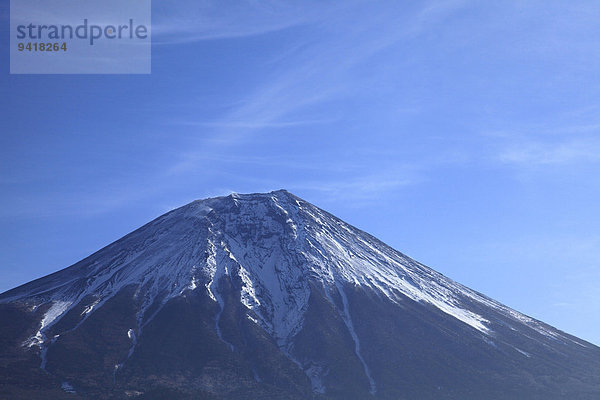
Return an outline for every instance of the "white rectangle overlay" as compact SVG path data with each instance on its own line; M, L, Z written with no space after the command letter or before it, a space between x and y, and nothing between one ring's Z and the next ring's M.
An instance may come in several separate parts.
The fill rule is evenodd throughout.
M10 9L10 74L149 74L151 70L151 0L11 0Z

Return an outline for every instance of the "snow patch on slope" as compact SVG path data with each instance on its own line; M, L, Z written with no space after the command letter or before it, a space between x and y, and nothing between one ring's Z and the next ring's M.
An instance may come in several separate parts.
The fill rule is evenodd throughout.
M403 295L413 300L429 303L445 313L484 333L488 333L489 329L485 324L490 321L460 305L459 296L463 290L446 278L420 266L413 261L388 248L381 248L370 241L364 239L343 222L329 219L319 211L312 210L306 212L319 223L312 229L315 240L308 242L309 247L318 250L310 254L311 264L317 266L315 270L325 282L331 284L334 279L327 265L332 263L336 265L336 274L343 280L351 284L369 287L397 304Z
M46 340L45 331L62 315L67 311L72 302L64 301L54 301L50 307L45 313L41 321L39 329L35 335L30 338L24 343L27 347L31 347L36 346L41 347Z
M360 346L360 341L356 332L353 324L348 301L344 289L339 284L337 288L343 303L344 309L341 315L347 327L354 342L355 346L355 353L362 365L366 376L369 382L370 392L372 395L376 394L376 385L369 368L361 353Z

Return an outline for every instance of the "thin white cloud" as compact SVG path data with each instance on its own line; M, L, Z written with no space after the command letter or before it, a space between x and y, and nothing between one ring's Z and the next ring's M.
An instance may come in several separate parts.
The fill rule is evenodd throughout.
M363 74L359 67L388 48L404 40L410 40L456 12L465 2L460 1L430 2L418 8L413 5L392 9L398 13L398 18L390 18L389 11L386 7L374 7L371 2L356 1L349 3L331 5L315 5L314 9L304 3L290 6L282 10L275 6L256 7L256 3L252 3L252 12L261 14L243 22L247 33L255 32L250 28L263 18L275 18L283 26L292 26L301 21L310 20L318 30L311 40L311 35L293 44L287 52L267 61L270 68L254 91L244 97L224 115L214 120L201 121L196 118L182 118L174 122L175 125L197 126L201 130L195 151L188 146L181 154L181 158L168 169L168 174L181 174L201 168L208 154L229 154L253 139L253 134L260 130L276 128L281 129L302 125L333 123L340 118L336 115L321 116L318 111L320 105L362 96L364 90L371 90L373 77ZM230 34L227 28L220 33L216 27L211 37ZM237 18L235 9L228 18ZM407 105L395 107L403 112ZM266 23L265 32L271 29Z
M551 143L539 141L529 141L512 145L502 150L497 158L501 161L505 163L536 166L551 165L559 165L577 163L593 163L600 162L600 139L594 138L577 138L575 139Z
M322 198L331 201L337 201L341 200L349 202L356 206L363 205L367 202L379 202L385 194L404 186L413 184L414 182L407 178L387 176L368 175L370 176L359 176L344 180L337 179L329 181L319 181L303 183L298 183L290 185L289 189L292 190L312 191L319 192Z
M72 216L83 217L92 217L133 205L141 199L154 195L160 191L158 187L141 183L135 184L137 185L113 182L99 187L81 187L80 191L67 193L48 190L42 193L25 193L6 195L0 205L0 218L39 218Z
M215 128L231 128L254 129L282 128L320 124L326 124L334 122L336 119L313 119L315 120L269 121L261 121L257 120L253 121L252 120L246 121L200 121L196 122L190 121L175 121L174 124L178 124L188 126L206 127Z
M506 124L498 129L489 129L482 132L481 136L486 144L491 150L490 161L522 168L530 168L556 166L566 167L587 164L596 164L600 162L600 122L598 122L598 107L594 105L581 105L550 115L545 115L542 121L513 123Z
M321 20L344 6L348 7L357 1L341 3L317 1L298 1L244 0L224 3L220 1L201 0L187 1L165 1L154 5L156 18L153 24L153 40L159 44L186 43L207 40L248 37L277 31L311 23Z
M355 207L360 207L381 201L381 199L394 192L407 186L417 184L423 180L421 173L412 166L407 165L403 167L384 168L373 171L369 171L365 166L361 167L357 165L354 170L338 174L334 177L294 182L287 187L292 191L311 192L316 192L319 198L332 202L343 201L351 204ZM353 167L348 165L349 169Z

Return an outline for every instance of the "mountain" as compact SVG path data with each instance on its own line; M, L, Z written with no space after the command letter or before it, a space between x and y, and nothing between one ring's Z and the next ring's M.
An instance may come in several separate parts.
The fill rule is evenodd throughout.
M68 268L0 294L0 397L11 399L113 398L166 399L451 399L472 400L600 399L600 348L518 312L460 284L393 249L377 239L284 190L263 194L233 195L191 202L158 218Z

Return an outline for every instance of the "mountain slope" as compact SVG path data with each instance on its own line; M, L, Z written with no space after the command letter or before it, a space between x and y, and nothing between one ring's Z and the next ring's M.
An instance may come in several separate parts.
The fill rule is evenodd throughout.
M0 389L14 397L50 393L57 396L130 397L256 398L505 399L591 399L600 397L600 349L513 310L447 278L320 209L282 190L265 194L235 195L193 202L160 217L69 268L0 294L1 346L0 372L9 377Z

